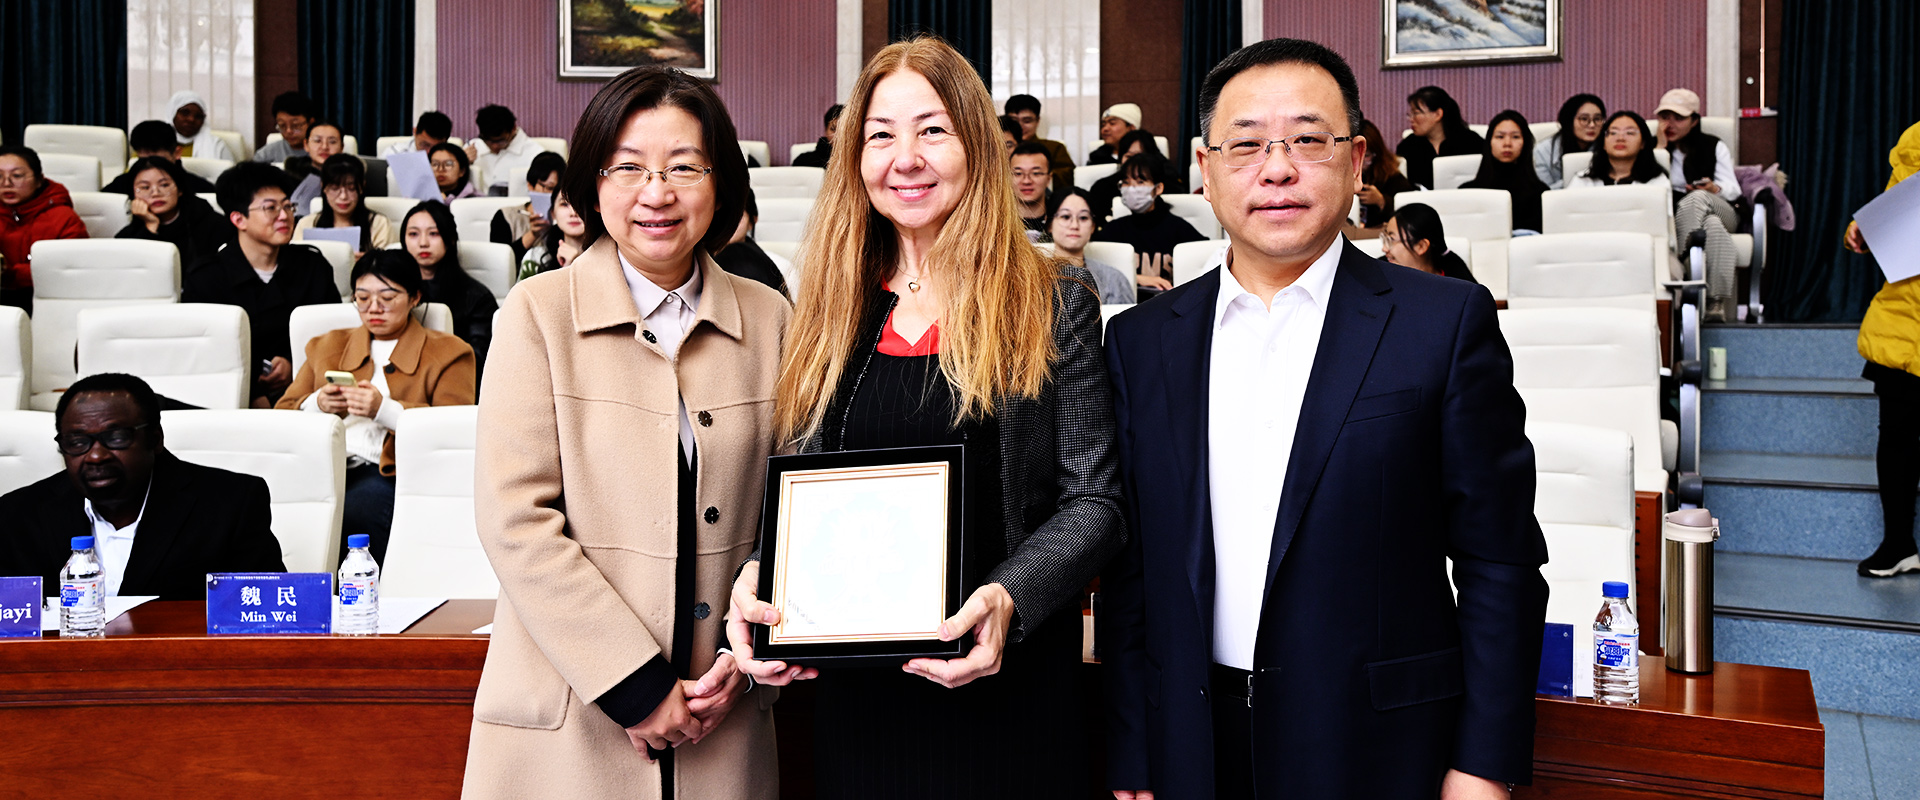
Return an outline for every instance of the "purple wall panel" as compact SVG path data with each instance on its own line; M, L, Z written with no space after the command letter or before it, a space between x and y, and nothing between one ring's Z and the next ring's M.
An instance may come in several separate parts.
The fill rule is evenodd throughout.
M1706 12L1704 0L1565 0L1561 62L1382 70L1382 0L1342 0L1338 2L1307 2L1303 0L1266 0L1263 30L1268 37L1292 36L1320 41L1343 55L1355 69L1364 111L1395 143L1406 126L1404 97L1423 85L1438 85L1460 102L1468 123L1482 123L1503 109L1516 109L1531 122L1551 121L1563 101L1574 93L1591 92L1605 99L1610 111L1624 108L1650 114L1664 90L1680 86L1695 89L1706 101Z
M558 81L558 1L481 2L477 0L437 0L437 92L439 109L454 119L456 136L473 137L473 113L482 105L495 102L511 107L529 135L568 138L580 114L602 82ZM818 138L821 113L835 101L834 4L825 0L782 2L775 0L709 0L718 4L718 77L713 86L725 102L741 138L769 141L776 164L786 164L788 145Z

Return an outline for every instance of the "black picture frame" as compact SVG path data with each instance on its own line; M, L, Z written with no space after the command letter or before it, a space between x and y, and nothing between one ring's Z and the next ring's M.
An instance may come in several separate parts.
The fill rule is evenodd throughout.
M783 487L789 486L788 476L799 472L799 477L831 473L857 479L861 472L942 464L946 473L944 566L939 586L928 589L940 593L941 620L953 616L965 601L971 569L966 542L965 491L967 477L964 445L932 446L774 456L769 458L760 539L761 564L757 596L779 606L782 546ZM971 635L943 642L937 636L835 641L780 641L773 626L753 624L754 657L813 666L900 663L913 658L963 656L971 647ZM891 531L872 531L871 536L883 537Z

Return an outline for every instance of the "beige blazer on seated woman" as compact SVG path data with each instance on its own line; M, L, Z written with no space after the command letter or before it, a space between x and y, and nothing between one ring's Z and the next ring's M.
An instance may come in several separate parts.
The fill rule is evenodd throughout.
M610 236L603 236L567 268L523 280L504 302L485 374L476 455L476 517L479 535L502 584L492 637L478 693L464 790L467 797L658 797L659 770L594 701L672 644L675 625L692 625L693 676L705 674L716 660L733 572L755 547L766 459L773 452L772 394L790 307L773 289L725 273L702 251L693 256L704 280L696 317L673 362L647 336ZM739 697L724 722L703 740L673 751L678 798L767 798L778 793L771 705L778 690L763 686ZM683 397L696 445L697 581L691 599L708 610L675 609L679 409Z

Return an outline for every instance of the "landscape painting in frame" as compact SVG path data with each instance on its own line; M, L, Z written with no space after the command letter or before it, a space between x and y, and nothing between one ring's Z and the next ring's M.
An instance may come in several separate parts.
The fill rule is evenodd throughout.
M560 78L601 79L613 77L634 66L657 64L676 67L693 76L708 79L715 78L715 0L558 0L560 19Z
M1465 65L1489 63L1558 60L1561 56L1561 0L1385 0L1384 67Z

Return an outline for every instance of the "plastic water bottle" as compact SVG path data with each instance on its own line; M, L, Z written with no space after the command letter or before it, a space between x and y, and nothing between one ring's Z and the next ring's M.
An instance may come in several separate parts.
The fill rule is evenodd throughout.
M72 554L61 571L60 631L62 638L99 638L104 636L106 591L103 567L95 552L95 536L78 536L71 539Z
M377 634L379 614L379 567L369 550L369 536L365 534L353 534L348 537L349 550L338 572L339 598L339 611L334 630L339 635L367 636Z
M1596 699L1603 703L1634 704L1639 701L1639 657L1638 648L1639 628L1635 617L1627 605L1628 585L1618 580L1603 583L1603 603L1593 627L1594 663L1593 683Z

